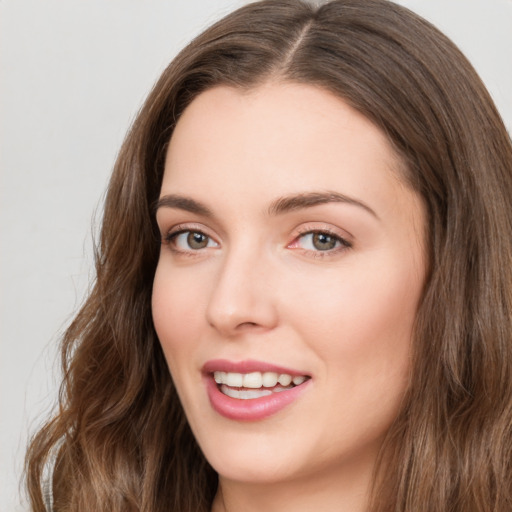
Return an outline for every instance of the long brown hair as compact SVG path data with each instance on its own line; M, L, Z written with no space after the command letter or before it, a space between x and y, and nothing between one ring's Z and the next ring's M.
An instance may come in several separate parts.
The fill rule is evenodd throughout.
M249 89L270 79L311 84L331 91L380 126L404 161L404 178L422 197L427 211L426 242L429 269L423 297L418 309L410 387L403 409L387 435L375 474L371 511L401 512L503 512L512 510L512 144L500 117L475 71L452 43L426 21L387 0L335 0L317 8L297 0L265 0L241 8L208 29L180 53L159 79L129 132L118 157L108 191L100 240L96 254L96 281L87 300L66 333L62 345L63 382L58 413L33 439L27 457L27 482L34 512L44 511L41 482L44 467L54 453L53 488L56 512L208 511L217 487L217 476L202 455L187 425L151 321L150 297L159 251L159 240L152 207L159 193L166 147L184 108L202 91L220 84Z

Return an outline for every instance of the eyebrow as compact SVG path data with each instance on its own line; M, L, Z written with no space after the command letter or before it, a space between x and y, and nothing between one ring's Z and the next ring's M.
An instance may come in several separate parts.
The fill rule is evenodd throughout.
M379 217L373 209L363 202L359 200L337 192L329 191L327 192L310 192L281 197L273 201L268 209L268 214L272 216L280 215L289 212L330 203L342 203L357 206L363 209L379 220ZM191 198L175 194L169 194L158 199L154 205L153 210L155 214L158 209L163 207L179 209L210 218L214 216L212 211L205 205Z
M153 207L154 214L160 208L165 207L179 209L200 215L206 217L213 217L213 214L211 210L203 204L191 198L174 194L170 194L162 197L157 200Z
M363 202L359 200L337 192L329 191L325 192L310 192L279 198L270 205L269 210L269 215L277 215L296 210L313 207L319 205L330 203L342 203L357 206L363 209L379 220L378 214L373 209Z

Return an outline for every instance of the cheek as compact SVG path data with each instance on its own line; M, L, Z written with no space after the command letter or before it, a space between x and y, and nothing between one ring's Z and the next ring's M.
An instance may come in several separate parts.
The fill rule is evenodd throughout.
M324 281L324 286L318 286L318 281L306 282L301 294L295 294L294 311L288 311L300 325L299 330L305 333L311 347L326 362L326 372L338 372L345 377L347 386L358 385L364 386L365 382L380 381L385 387L397 380L401 383L409 368L412 332L421 290L421 275L414 275L415 266L411 266L411 271L405 271L400 264L385 264L385 260L381 259L382 265L358 264L345 272L333 273L330 279ZM327 364L330 360L337 364Z
M412 276L403 276L398 273L393 274L388 271L386 274L365 269L362 273L348 273L338 276L334 275L325 285L319 287L317 283L306 283L301 293L293 293L288 302L294 303L297 310L308 319L307 322L313 329L321 331L336 331L343 337L348 332L353 333L375 331L383 334L389 330L394 332L402 328L408 331L413 323L419 296L411 289L416 287L411 281Z
M153 287L152 300L152 313L154 325L169 366L172 367L174 361L178 360L194 347L189 342L194 336L194 331L200 326L201 303L205 299L197 293L201 287L199 283L192 282L179 272L171 272L163 266L157 266Z

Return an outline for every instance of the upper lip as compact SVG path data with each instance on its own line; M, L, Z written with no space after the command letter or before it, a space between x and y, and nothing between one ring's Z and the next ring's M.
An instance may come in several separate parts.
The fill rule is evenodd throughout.
M273 372L281 374L287 374L293 376L308 376L308 374L304 372L266 362L254 360L232 361L224 359L216 359L207 361L202 368L203 373L211 374L216 371L239 373L244 374L254 372Z

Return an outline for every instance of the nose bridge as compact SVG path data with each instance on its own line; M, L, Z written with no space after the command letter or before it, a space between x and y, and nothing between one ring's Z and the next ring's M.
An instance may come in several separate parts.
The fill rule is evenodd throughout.
M219 268L217 279L208 304L206 314L209 324L224 335L233 335L249 327L272 328L277 321L276 308L271 280L271 266L263 251L259 250L252 241L245 241L227 250L223 256L223 261Z

